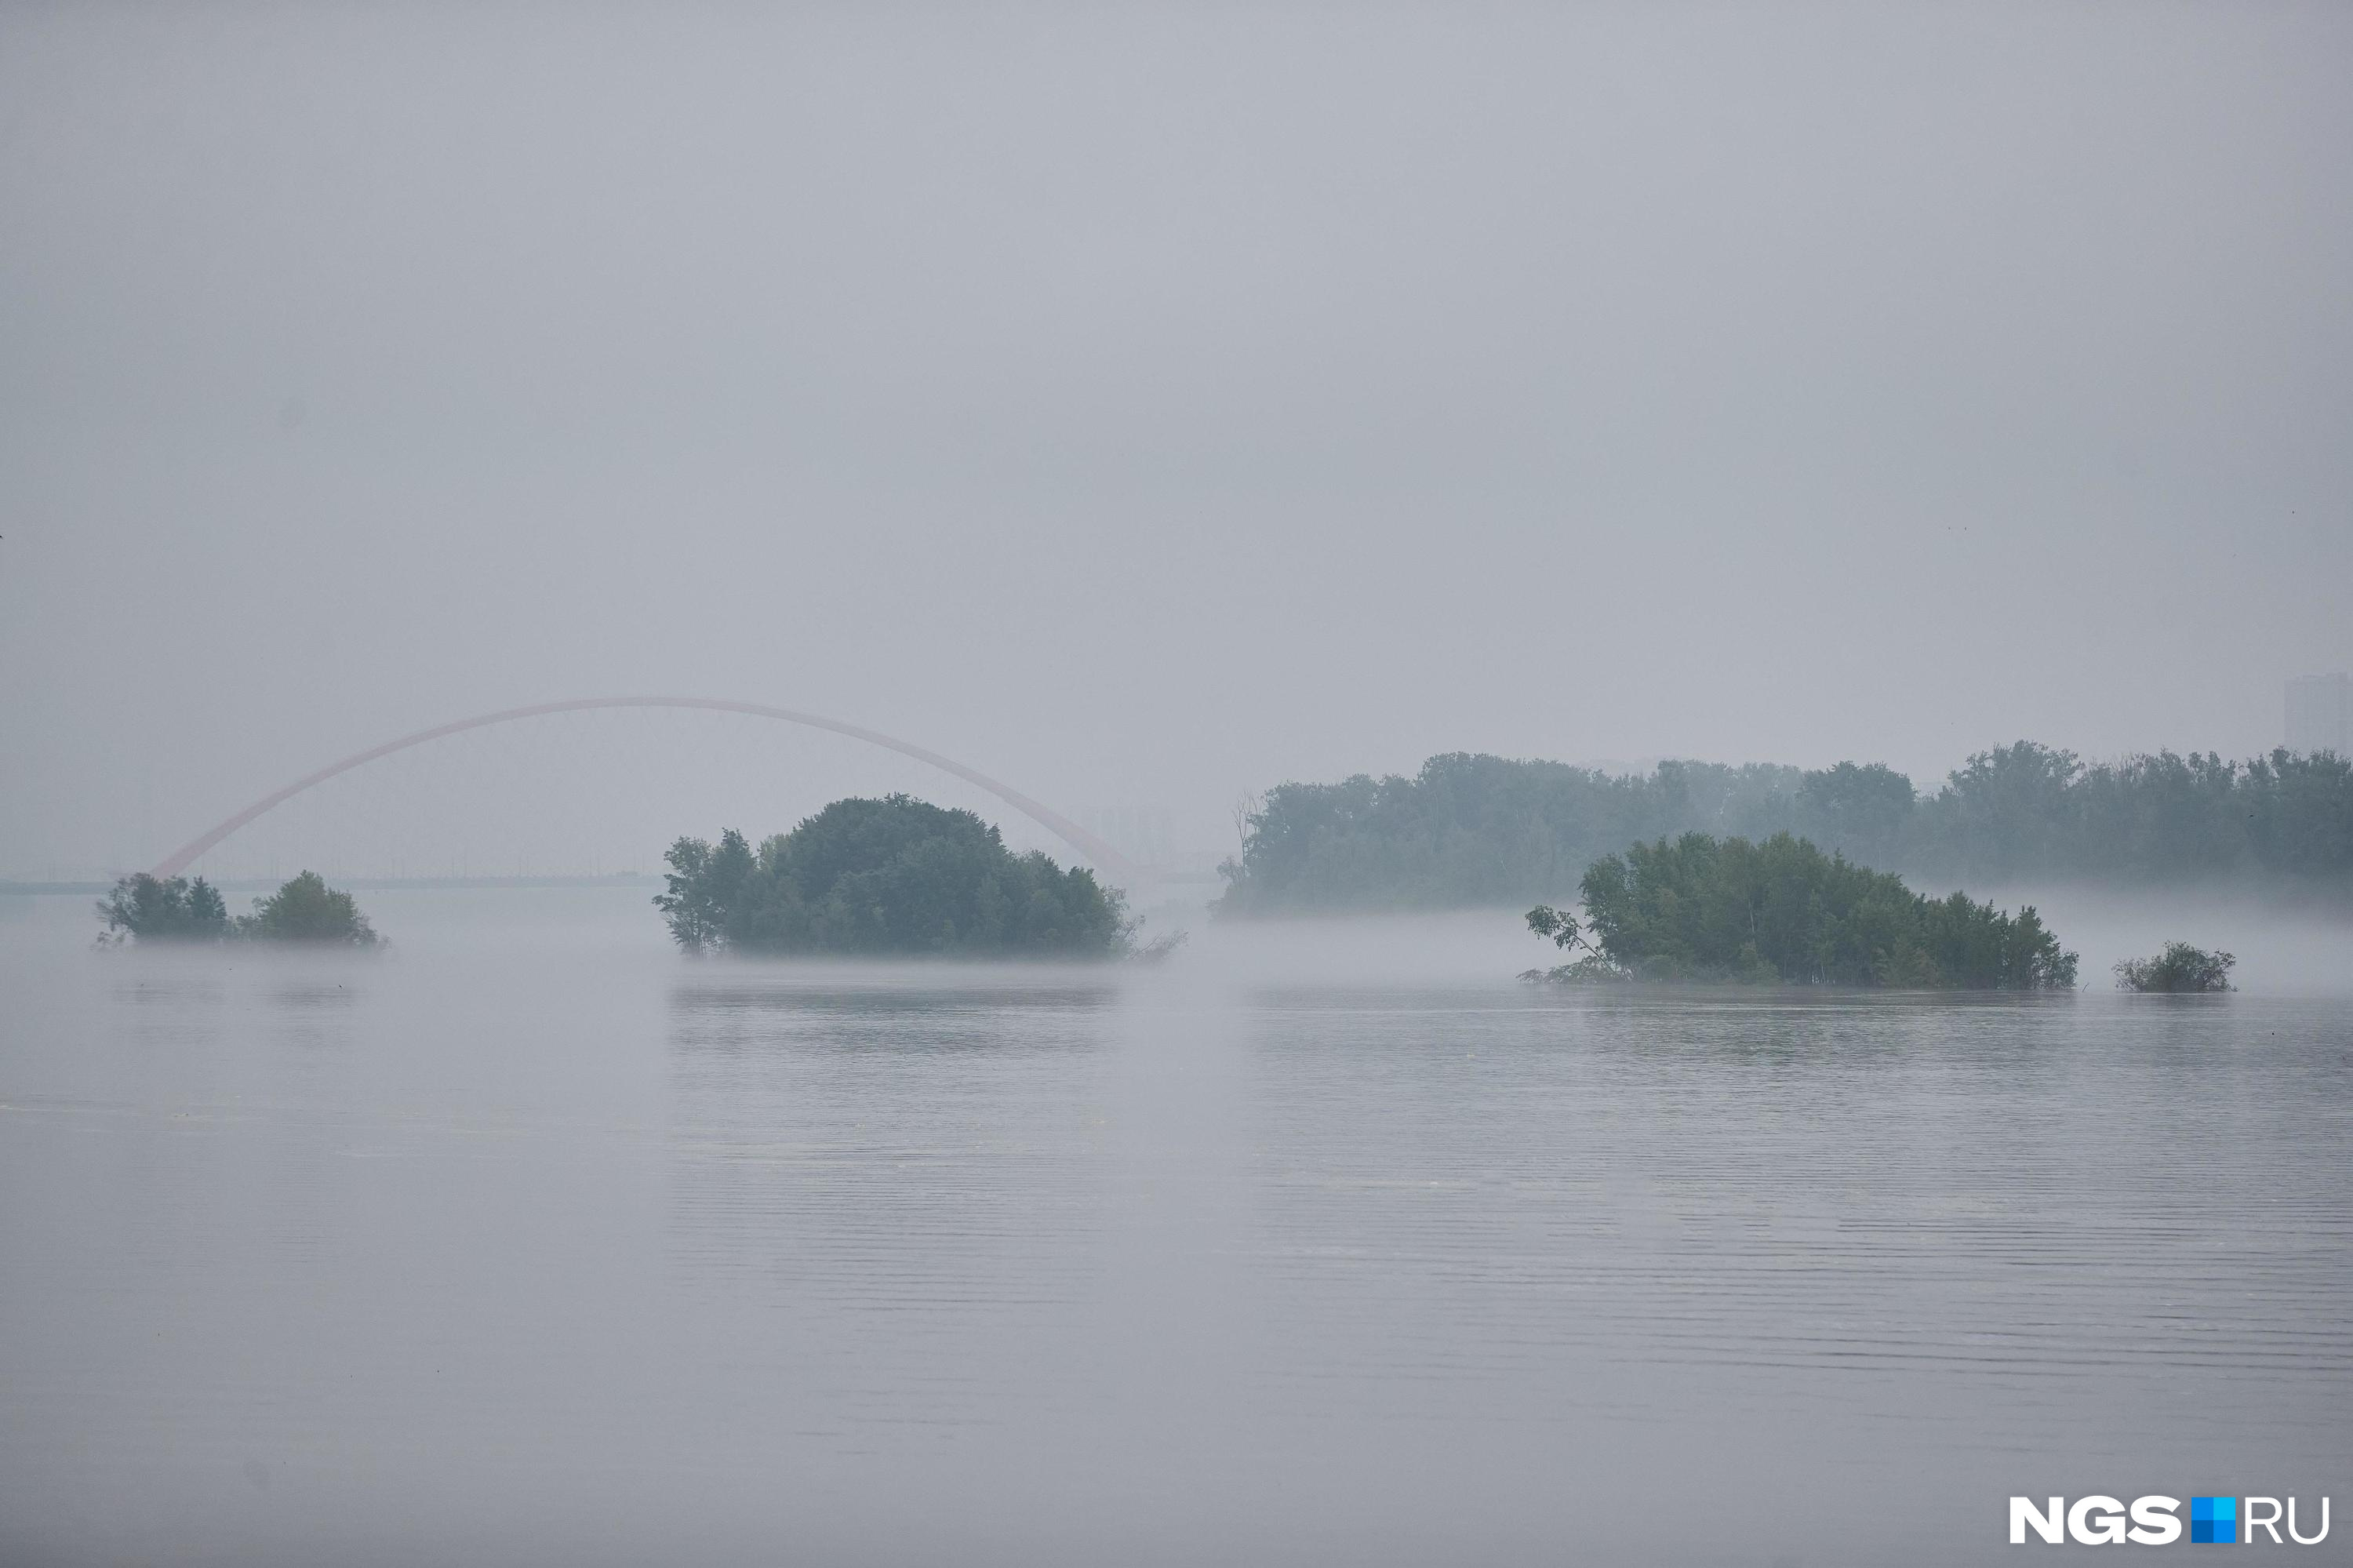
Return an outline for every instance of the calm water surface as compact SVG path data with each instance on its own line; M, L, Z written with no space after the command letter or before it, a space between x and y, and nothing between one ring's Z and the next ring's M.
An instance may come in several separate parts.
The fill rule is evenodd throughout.
M2353 1508L2353 1002L2324 996L2007 1000L1761 994L1567 995L1514 986L1508 941L1493 963L1316 965L1269 958L1281 938L1218 938L1143 975L691 965L561 910L409 895L375 902L402 947L379 962L84 951L87 927L22 912L0 927L0 1551L7 1563L1971 1563L2004 1559L2009 1494L2295 1494ZM2351 1558L2343 1519L2314 1562Z

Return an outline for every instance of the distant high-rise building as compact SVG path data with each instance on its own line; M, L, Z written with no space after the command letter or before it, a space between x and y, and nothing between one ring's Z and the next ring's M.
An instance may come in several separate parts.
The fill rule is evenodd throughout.
M2290 750L2303 752L2331 750L2341 756L2353 756L2353 676L2340 673L2291 679L2285 687L2285 745Z

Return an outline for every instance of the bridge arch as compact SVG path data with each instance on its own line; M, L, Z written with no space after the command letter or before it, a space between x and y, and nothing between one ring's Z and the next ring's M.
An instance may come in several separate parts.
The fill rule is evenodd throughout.
M691 709L747 715L837 733L920 760L987 790L1044 827L1088 858L1109 881L1133 887L1139 874L1135 864L1104 840L1013 788L934 751L860 726L782 707L719 699L659 696L619 696L557 701L500 710L420 730L344 758L259 799L189 842L157 864L152 874L160 879L180 874L199 857L242 827L291 798L341 774L395 753L458 733L538 716L608 708Z

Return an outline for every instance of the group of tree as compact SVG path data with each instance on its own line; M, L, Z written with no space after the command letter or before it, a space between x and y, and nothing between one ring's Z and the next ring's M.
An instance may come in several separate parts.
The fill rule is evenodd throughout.
M381 940L349 893L330 887L320 874L306 870L281 885L274 894L255 899L252 914L232 916L219 890L202 877L160 879L145 873L121 877L96 909L113 940L208 942L239 939L372 948Z
M1016 853L1006 847L997 828L968 810L944 809L900 793L884 798L837 800L790 831L753 846L738 831L727 830L716 842L681 836L668 852L667 891L654 897L681 948L766 954L1103 957L1128 952L1134 930L1120 892L1101 886L1090 869L1060 867L1043 853Z
M1246 817L1240 856L1226 863L1219 914L1266 914L1347 909L1490 906L1563 896L1591 862L1641 842L1694 832L1761 839L1790 832L1860 863L1950 884L2074 881L2132 885L2238 881L2353 896L2353 764L2333 753L2276 752L2243 762L2166 752L2089 764L2073 753L2023 741L1974 755L1931 793L1886 765L1844 762L1825 769L1667 761L1646 775L1614 775L1554 762L1453 753L1430 758L1413 778L1358 776L1335 784L1287 783L1269 792Z
M2159 954L2147 959L2126 959L2113 966L2118 989L2142 992L2210 992L2232 991L2229 977L2236 963L2235 956L2226 951L2208 952L2184 941L2168 941Z
M1784 832L1759 842L1694 832L1634 845L1593 863L1578 884L1586 921L1544 905L1528 913L1530 929L1582 957L1550 971L1531 970L1522 978L1563 980L1732 980L1771 983L2023 991L2073 988L2079 963L2028 906L2010 915L1957 892L1940 900L1911 892L1898 875L1869 869Z

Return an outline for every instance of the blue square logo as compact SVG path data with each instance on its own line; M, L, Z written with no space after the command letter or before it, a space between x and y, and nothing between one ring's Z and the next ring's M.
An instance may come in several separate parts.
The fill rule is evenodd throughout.
M2193 1497L2190 1500L2190 1540L2192 1543L2238 1543L2236 1499L2232 1497Z

